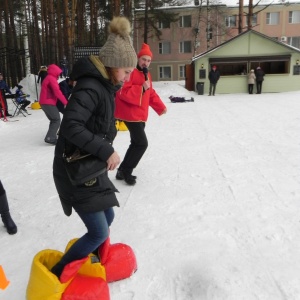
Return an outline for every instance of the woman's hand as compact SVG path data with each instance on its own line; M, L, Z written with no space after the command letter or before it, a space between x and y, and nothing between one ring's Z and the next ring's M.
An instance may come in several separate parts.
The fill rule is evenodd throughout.
M120 163L120 158L118 154L116 153L118 152L115 152L108 158L107 163L107 170L114 170Z

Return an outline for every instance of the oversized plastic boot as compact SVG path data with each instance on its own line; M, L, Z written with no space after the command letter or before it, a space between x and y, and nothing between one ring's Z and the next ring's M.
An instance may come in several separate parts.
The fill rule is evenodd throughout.
M106 280L108 283L128 278L137 271L137 263L135 255L131 247L127 245L122 243L110 244L110 239L108 236L107 240L99 247L98 257L99 256L101 264L105 267L106 275Z
M6 193L0 180L0 210L1 218L6 229L9 234L13 234L17 233L17 227L12 218L9 211L8 201L7 200Z

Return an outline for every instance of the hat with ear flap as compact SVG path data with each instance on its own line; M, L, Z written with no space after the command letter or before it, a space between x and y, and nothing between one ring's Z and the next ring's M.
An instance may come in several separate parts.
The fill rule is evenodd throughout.
M136 67L137 63L137 56L135 51L133 47L131 37L130 38L131 27L128 19L124 17L114 17L109 26L109 34L108 38L106 42L100 50L99 57L104 66L114 68L119 68Z

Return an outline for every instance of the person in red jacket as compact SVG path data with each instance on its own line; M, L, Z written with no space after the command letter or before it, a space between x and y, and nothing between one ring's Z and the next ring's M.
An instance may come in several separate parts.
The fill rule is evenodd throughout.
M61 101L64 106L67 104L67 100L61 91L59 87L58 80L61 71L60 67L54 64L48 65L48 74L43 81L42 84L39 102L43 111L50 122L48 131L44 140L45 142L50 144L55 145L57 141L57 133L60 126L61 121L59 111L56 105L58 100Z
M151 74L148 72L148 68L151 62L153 55L148 44L143 43L142 47L138 54L138 63L136 68L131 74L130 80L123 85L116 95L116 99L115 118L124 121L130 133L131 142L122 162L120 165L115 178L119 180L125 180L126 184L133 185L136 183L136 176L132 175L133 170L138 164L148 146L148 142L145 130L145 126L148 116L149 106L159 115L165 114L168 110L152 86Z

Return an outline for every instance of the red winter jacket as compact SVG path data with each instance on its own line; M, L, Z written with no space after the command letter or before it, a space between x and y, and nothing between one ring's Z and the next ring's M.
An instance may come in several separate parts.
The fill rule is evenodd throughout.
M145 77L142 71L137 70L139 69L134 69L128 82L125 82L121 89L117 92L115 100L116 102L115 114L115 118L118 119L130 122L146 122L148 118L148 114L149 106L153 108L155 112L159 115L161 115L166 107L160 98L155 91L152 86L152 82L150 73L148 73L148 77L151 83L151 87L143 93L143 84L145 80Z
M61 91L58 84L57 80L59 76L62 71L61 72L61 68L54 64L50 64L48 68L48 74L45 78L42 83L41 91L40 95L39 102L42 105L51 105L56 106L57 100L60 100L65 106L67 103L67 101Z

